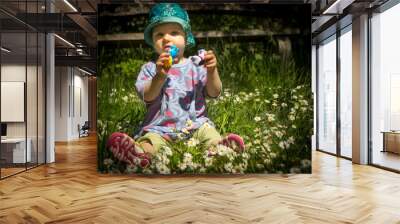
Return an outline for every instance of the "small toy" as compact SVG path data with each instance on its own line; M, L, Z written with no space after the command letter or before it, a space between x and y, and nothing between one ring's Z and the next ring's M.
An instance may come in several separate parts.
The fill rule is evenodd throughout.
M175 58L178 56L179 52L179 47L178 49L175 45L171 45L169 48L169 49L168 53L170 54L169 59L169 60L164 63L164 67L168 69L172 66L173 63Z
M204 60L206 52L207 51L203 49L199 49L201 50L198 50L198 54L194 56L191 57L191 59L193 62L195 64L199 66L204 64Z

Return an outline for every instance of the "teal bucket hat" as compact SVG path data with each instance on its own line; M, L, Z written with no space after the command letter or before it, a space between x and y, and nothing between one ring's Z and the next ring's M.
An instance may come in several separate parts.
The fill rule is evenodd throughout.
M146 43L153 47L152 32L154 27L161 24L173 22L181 25L186 35L186 48L190 48L195 46L195 40L191 30L189 17L186 11L179 4L173 3L159 3L152 8L149 13L149 23L144 31L144 38Z

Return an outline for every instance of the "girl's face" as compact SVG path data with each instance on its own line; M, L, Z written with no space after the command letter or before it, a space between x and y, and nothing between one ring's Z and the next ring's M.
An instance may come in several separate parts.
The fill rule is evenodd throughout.
M153 34L152 36L153 40L153 44L155 51L159 54L168 51L170 46L174 45L179 48L179 58L182 58L185 48L185 33L182 28L178 23L167 23L156 26L153 30Z

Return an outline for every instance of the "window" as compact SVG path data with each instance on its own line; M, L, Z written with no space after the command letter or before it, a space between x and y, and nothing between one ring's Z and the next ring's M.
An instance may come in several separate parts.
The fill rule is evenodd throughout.
M400 65L398 57L400 50L400 32L397 27L400 20L400 3L382 13L373 15L371 19L371 58L372 62L371 81L371 113L372 161L373 164L386 167L393 169L400 170L400 157L397 151L400 147L400 132L395 132L400 130L400 105L399 101L400 91Z
M351 26L349 26L343 30L340 39L340 145L340 154L345 157L352 158L352 33Z
M336 36L334 35L325 42L319 45L318 52L318 93L317 91L318 97L318 149L324 151L332 153L336 153L336 83Z

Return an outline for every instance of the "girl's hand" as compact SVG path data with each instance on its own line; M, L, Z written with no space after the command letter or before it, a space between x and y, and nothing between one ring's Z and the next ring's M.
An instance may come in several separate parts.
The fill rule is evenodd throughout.
M215 55L212 50L210 50L206 52L204 59L205 64L204 64L207 69L207 71L209 74L214 72L217 66L217 60Z

